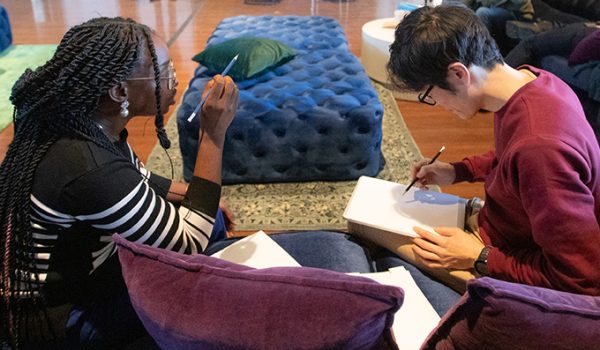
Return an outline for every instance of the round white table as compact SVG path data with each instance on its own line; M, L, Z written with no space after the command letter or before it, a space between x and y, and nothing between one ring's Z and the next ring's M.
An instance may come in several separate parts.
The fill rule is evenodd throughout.
M390 58L389 47L394 41L395 26L399 23L395 18L384 18L368 22L363 25L362 31L361 61L368 76L387 87L391 87L389 76L387 72L387 64ZM417 94L410 92L406 92L394 91L394 96L400 99L413 100L417 99Z
M398 23L394 18L384 18L375 20L365 23L362 27L361 61L366 71L367 75L381 83L388 83L389 79L386 68L390 56L389 51L389 46L393 43L394 39L395 26L389 26Z

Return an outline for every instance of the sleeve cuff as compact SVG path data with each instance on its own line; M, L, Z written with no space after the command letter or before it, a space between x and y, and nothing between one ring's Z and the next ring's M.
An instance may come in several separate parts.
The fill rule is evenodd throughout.
M171 180L155 174L151 172L150 171L149 183L150 187L162 198L166 198L166 197L171 186L172 181Z
M454 167L455 173L455 179L453 183L457 183L465 181L469 181L472 177L472 175L469 170L467 166L464 162L455 162L450 164Z
M194 176L192 178L184 199L182 203L185 206L208 215L213 218L216 216L218 210L221 193L221 186L208 180Z

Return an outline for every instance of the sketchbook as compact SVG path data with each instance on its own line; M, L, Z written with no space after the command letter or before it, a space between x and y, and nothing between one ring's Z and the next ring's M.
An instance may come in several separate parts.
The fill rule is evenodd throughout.
M371 228L411 237L416 237L413 227L417 226L433 232L432 228L444 226L464 228L466 200L457 196L433 191L412 188L405 194L406 185L370 177L363 176L359 179L343 215L349 223L349 227L365 226Z
M402 350L418 350L424 342L431 331L436 328L440 320L439 316L433 307L419 288L408 270L401 266L383 272L352 274L358 276L371 278L379 283L399 287L404 290L404 300L401 307L394 316L394 320L392 328L396 342Z
M297 261L278 244L263 231L259 231L234 243L214 254L212 256L236 263L259 269L273 267L296 267L301 266Z

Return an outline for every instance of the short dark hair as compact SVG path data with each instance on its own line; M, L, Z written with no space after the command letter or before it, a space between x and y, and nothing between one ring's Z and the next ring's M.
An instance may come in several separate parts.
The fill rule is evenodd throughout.
M488 70L492 69L495 65L503 63L503 58L495 42L484 25L473 11L463 6L442 6L433 7L422 7L412 12L404 18L396 28L394 41L390 48L390 59L387 68L393 84L398 88L418 91L429 85L434 85L444 89L451 90L447 80L447 68L451 63L459 62L468 67L472 64L480 66Z

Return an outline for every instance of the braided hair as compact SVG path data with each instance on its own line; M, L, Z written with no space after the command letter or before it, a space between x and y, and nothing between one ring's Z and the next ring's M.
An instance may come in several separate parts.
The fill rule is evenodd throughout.
M121 152L96 125L91 117L98 108L101 98L110 88L127 79L138 63L138 59L146 49L151 53L154 71L156 103L155 125L161 146L169 149L170 143L165 132L160 98L161 88L157 56L149 28L130 19L101 17L93 19L72 28L65 34L52 58L45 64L34 71L27 69L14 85L10 99L15 108L13 116L15 135L0 168L0 257L2 265L0 272L0 348L7 345L18 349L33 319L45 338L54 338L41 291L39 276L34 259L35 248L33 242L30 218L30 199L36 168L52 144L60 138L66 136L87 140L122 157Z

